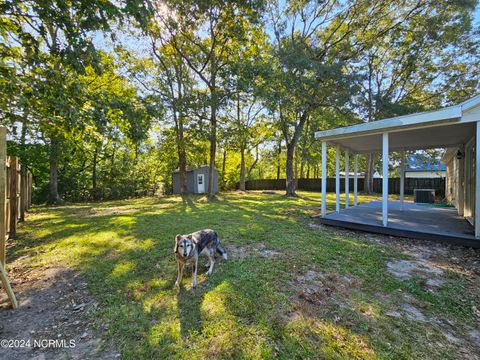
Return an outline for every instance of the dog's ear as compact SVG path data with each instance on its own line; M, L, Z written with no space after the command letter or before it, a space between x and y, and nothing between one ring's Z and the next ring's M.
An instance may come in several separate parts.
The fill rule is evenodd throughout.
M177 234L175 238L175 242L174 251L176 254L178 251L178 244L179 240L183 237L181 236L183 235Z
M186 237L191 240L193 239L193 238L192 234L190 234Z

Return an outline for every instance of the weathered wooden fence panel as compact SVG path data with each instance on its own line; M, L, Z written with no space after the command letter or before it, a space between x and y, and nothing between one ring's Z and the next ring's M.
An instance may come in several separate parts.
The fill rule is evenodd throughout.
M6 250L5 245L5 241L7 237L7 215L6 192L7 182L6 175L7 177L6 164L6 127L0 127L0 262L5 266Z
M445 192L445 178L405 178L405 194L413 194L414 189L435 189L437 196L444 196ZM286 179L260 179L258 180L246 180L246 190L285 190L286 186ZM296 179L297 189L309 191L321 191L321 179ZM389 194L400 194L400 178L389 178ZM382 193L382 178L378 178L374 180L373 191L377 193ZM335 192L335 178L327 178L327 192ZM364 191L364 178L358 178L358 191ZM341 178L340 185L342 193L345 189L345 182L343 178ZM354 178L350 178L349 180L350 191L353 191Z
M31 207L33 178L31 173L27 171L22 172L22 166L16 157L10 156L6 156L6 129L0 126L0 262L5 266L5 244L7 239L15 235L18 221L24 218L24 213ZM23 183L21 176L25 177ZM24 186L21 186L22 182Z

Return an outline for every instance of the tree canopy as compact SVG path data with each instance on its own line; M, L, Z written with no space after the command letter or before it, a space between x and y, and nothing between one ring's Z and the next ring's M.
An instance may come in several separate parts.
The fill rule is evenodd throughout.
M124 0L120 1L30 1L8 0L0 3L0 120L9 130L9 154L18 155L34 176L36 201L62 202L121 198L172 192L172 171L179 170L182 193L187 191L186 173L189 168L204 165L219 169L222 189L245 188L245 180L260 178L286 178L287 195L295 195L295 178L319 177L320 149L314 138L315 131L435 108L459 102L476 94L479 88L479 31L473 20L478 1L392 1L309 1L303 0L229 1ZM369 175L376 169L376 157L371 153L362 164ZM213 196L213 187L208 187L207 194Z

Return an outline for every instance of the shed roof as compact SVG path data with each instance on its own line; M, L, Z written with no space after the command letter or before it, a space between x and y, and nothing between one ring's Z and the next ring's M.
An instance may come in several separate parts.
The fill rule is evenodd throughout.
M210 167L207 165L203 165L203 166L192 168L187 169L187 172L189 172L200 169L207 169ZM178 173L179 171L179 169L175 169L173 173ZM216 169L213 170L216 171Z
M344 127L316 132L315 138L327 142L340 145L355 152L365 152L380 151L382 147L381 134L387 131L390 135L390 150L411 149L425 149L439 147L452 147L462 143L474 134L475 122L480 120L480 94L470 99L457 105L447 107L437 110L412 114Z

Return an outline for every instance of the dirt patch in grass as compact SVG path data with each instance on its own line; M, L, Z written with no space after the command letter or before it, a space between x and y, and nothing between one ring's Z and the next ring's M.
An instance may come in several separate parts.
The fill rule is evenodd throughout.
M12 310L4 291L0 288L0 339L17 340L23 340L25 347L15 348L0 348L0 359L82 359L86 358L105 359L115 359L120 357L119 353L114 350L113 346L101 339L101 330L95 327L92 319L98 305L95 299L87 290L87 284L78 273L62 267L26 268L17 268L13 262L9 276L19 302L19 309ZM56 345L46 345L45 340L57 340Z
M308 225L311 229L320 231L325 229L326 227L327 226L317 223L308 223Z
M408 280L414 277L421 278L424 282L424 287L430 291L436 291L440 287L446 284L453 279L461 279L465 280L465 291L480 296L480 250L426 241L368 234L362 234L360 236L368 241L373 241L394 249L399 252L411 258L408 259L394 260L387 263L387 271L400 280ZM477 309L472 310L477 314L480 321L480 311Z
M18 313L0 308L0 338L58 337L76 340L76 349L41 349L18 352L0 352L0 358L113 358L118 355L120 347L124 358L179 358L215 356L229 358L418 358L439 359L480 358L478 343L480 316L478 301L480 294L478 253L427 242L394 238L306 224L316 222L307 215L318 210L318 197L288 199L257 193L228 193L211 202L197 197L136 200L34 210L31 220L19 226L18 245L9 249L9 258L27 256L9 269L21 306ZM226 247L230 261L214 271L214 276L193 291L173 289L175 264L171 254L171 240L175 234L206 227L221 228ZM62 267L28 269L29 264L77 264L92 284L87 284L78 273ZM128 214L129 219L117 222L112 217ZM390 272L388 265L402 275L396 276ZM98 294L96 299L89 294L88 288ZM113 337L113 344L101 340ZM189 270L184 283L191 279ZM111 254L112 263L104 261ZM3 296L0 303L7 305Z
M444 271L433 263L425 260L426 259L416 259L414 260L394 260L387 262L387 268L390 274L401 280L408 280L415 276L419 277L425 280L426 285L432 288L436 288L445 283L443 277Z
M480 250L421 240L394 237L321 226L309 225L312 229L320 231L329 231L338 236L355 238L362 242L378 244L401 254L407 257L391 259L385 263L385 271L398 280L415 288L415 294L428 293L437 294L454 292L456 295L467 294L469 298L480 298ZM445 339L438 346L448 344L456 349L455 353L461 358L468 359L480 359L480 333L478 329L480 322L480 306L475 302L467 301L461 306L469 308L473 316L468 323L447 314L432 311L439 303L431 303L428 295L424 295L423 301L420 296L409 294L399 289L390 294L379 293L376 297L381 303L384 309L383 315L391 319L404 319L415 322L429 331L439 331ZM441 306L450 306L442 302ZM443 301L448 302L447 297Z
M259 242L261 243L256 243L248 245L240 246L228 245L225 247L229 258L236 260L241 260L253 256L268 258L271 258L280 254L278 251L271 249L267 248L266 244Z
M293 302L292 311L286 316L293 317L300 315L309 317L313 316L321 318L325 316L336 318L336 310L350 306L347 302L352 293L360 284L360 280L354 277L332 273L326 274L308 269L305 273L298 274L295 279L290 284L295 292L291 302Z
M94 217L113 216L130 215L135 213L135 209L126 207L113 207L109 208L91 208L87 210L84 212L84 216L89 217Z

